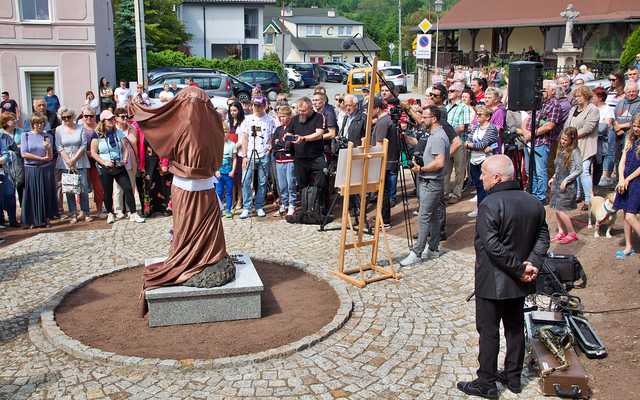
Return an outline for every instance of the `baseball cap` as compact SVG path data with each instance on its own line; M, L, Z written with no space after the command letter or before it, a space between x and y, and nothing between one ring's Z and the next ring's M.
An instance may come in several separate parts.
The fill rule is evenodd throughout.
M108 109L103 111L100 114L100 120L108 120L114 118L114 114L109 110Z
M265 97L263 96L256 96L252 98L252 103L255 105L266 106L267 102Z

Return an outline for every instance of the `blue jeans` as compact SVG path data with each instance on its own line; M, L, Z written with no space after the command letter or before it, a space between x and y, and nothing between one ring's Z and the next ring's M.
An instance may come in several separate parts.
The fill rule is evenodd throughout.
M611 173L615 169L616 147L616 143L617 137L614 130L611 127L608 131L607 138L606 142L603 142L604 157L603 162L603 172Z
M540 145L535 147L536 154L534 155L535 167L535 175L533 179L532 195L542 202L545 202L547 193L548 179L547 165L549 154L549 145ZM530 148L526 147L525 150L525 164L527 175L529 172L529 156Z
M578 187L578 196L583 193L585 204L590 204L592 195L592 185L591 168L593 157L583 160L582 165L582 173L579 178L580 185Z
M387 169L385 175L384 198L383 197L382 215L383 221L386 225L390 223L391 206L391 202L395 195L397 185L398 175L398 170L394 168L395 169Z
M286 207L291 207L295 206L296 198L297 185L294 172L294 162L288 162L286 163L276 163L276 173L279 195L281 200L281 204Z
M258 187L255 196L255 206L256 210L261 209L264 207L267 184L267 180L269 165L269 157L266 155L262 157L251 159L244 174L242 183L243 199L243 208L246 210L250 210L254 199L253 192L253 180L254 164L256 165L258 174Z
M90 213L90 209L88 195L90 188L87 175L88 169L81 168L77 170L80 177L80 185L82 189L82 193L79 194L80 200L80 207L81 211L87 215ZM65 193L67 204L70 214L75 215L77 211L76 198L76 193ZM61 170L61 173L68 173L68 170Z
M233 201L232 197L233 195L233 184L234 186L233 178L228 175L230 174L221 174L218 178L218 182L215 186L217 195L221 201L226 190L226 200L225 198L226 206L226 210L231 212L231 209Z
M478 206L487 195L480 178L481 172L482 163L476 165L470 163L470 173L471 179L476 189L477 199Z
M17 225L16 214L16 198L15 194L16 190L14 185L11 179L7 175L3 175L0 179L3 181L0 184L0 222L4 223L4 211L6 211L8 216L9 224L12 225Z

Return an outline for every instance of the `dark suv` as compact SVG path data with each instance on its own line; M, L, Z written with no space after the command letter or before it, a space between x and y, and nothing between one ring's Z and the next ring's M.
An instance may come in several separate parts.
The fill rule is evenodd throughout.
M231 75L220 72L195 72L191 73L179 72L171 72L160 75L153 83L157 84L170 83L175 82L180 85L186 83L186 78L192 78L194 82L210 96L216 96L229 97L234 96L240 100L250 100L253 86Z
M277 94L282 92L283 85L280 78L276 72L267 70L248 70L237 75L238 79L239 79L254 86L260 84L263 94L267 95L270 100L275 101Z
M286 63L285 66L293 69L297 71L301 76L305 87L313 86L317 85L320 79L321 72L319 66L313 63Z

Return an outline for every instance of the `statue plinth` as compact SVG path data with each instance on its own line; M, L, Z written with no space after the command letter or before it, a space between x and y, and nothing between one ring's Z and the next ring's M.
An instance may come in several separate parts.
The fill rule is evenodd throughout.
M553 49L553 53L557 55L557 73L565 73L569 72L568 70L576 66L576 61L578 57L582 54L582 49L577 49L572 46L570 47L562 47L557 49Z

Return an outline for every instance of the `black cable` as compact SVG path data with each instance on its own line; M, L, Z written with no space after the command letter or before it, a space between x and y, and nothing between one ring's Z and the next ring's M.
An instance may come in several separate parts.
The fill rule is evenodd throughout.
M582 311L583 313L588 314L603 314L612 313L627 312L636 311L640 310L640 306L636 306L638 307L623 308L619 309L599 310L595 311Z

